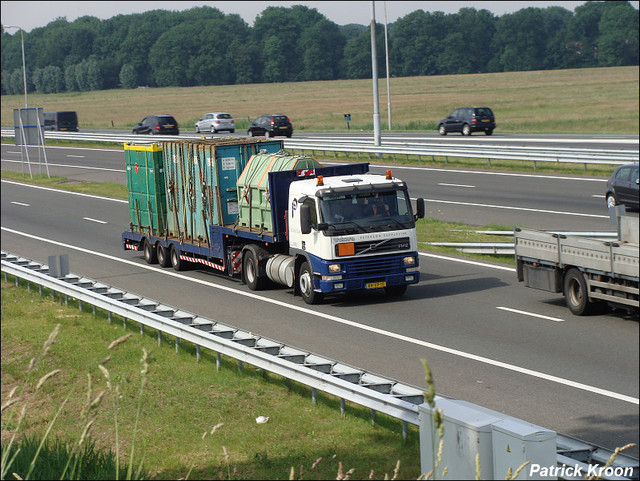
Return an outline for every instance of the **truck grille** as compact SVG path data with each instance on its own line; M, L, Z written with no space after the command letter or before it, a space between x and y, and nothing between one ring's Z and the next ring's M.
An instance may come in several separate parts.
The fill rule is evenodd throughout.
M352 261L346 264L346 277L357 276L375 276L398 272L402 265L402 259L398 257L384 257L379 259L363 258L362 260Z

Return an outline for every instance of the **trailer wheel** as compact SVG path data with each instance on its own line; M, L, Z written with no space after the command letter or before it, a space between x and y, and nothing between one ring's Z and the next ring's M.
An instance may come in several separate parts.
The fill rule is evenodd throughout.
M164 268L171 266L171 261L169 253L167 248L163 247L159 242L156 247L156 253L159 265Z
M171 265L173 266L174 270L179 271L184 270L184 263L180 258L180 250L174 245L172 245L170 251L170 255Z
M573 314L580 316L588 312L590 306L588 298L588 290L586 282L581 272L575 268L571 268L566 274L564 280L564 292L566 304Z
M148 239L145 239L143 249L144 253L144 257L147 263L150 264L156 264L158 261L154 247L151 245Z
M250 290L255 291L260 290L265 288L268 279L264 276L259 276L259 269L257 263L257 257L253 249L249 248L243 253L243 269L245 281Z
M316 304L322 302L323 298L323 294L314 291L313 280L313 273L308 263L306 261L301 264L298 277L298 284L301 295L304 301L308 304Z

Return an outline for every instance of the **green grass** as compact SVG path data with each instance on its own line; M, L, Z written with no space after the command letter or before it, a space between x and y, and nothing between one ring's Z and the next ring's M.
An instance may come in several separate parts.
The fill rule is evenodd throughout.
M637 134L639 127L638 66L599 68L412 77L397 77L390 79L392 121L395 131L436 131L436 122L458 107L473 105L488 105L494 110L497 120L497 132L530 133L616 133ZM129 129L145 115L163 113L173 114L183 130L191 129L203 113L213 111L227 111L236 118L238 132L245 129L249 120L266 113L284 113L291 118L296 131L347 131L344 113L351 113L351 130L372 131L373 107L371 79L321 81L219 86L126 89L50 94L29 93L29 105L43 107L45 111L74 110L78 112L80 129L106 128ZM24 106L24 97L20 95L3 96L0 111L2 126L13 126L13 109ZM387 129L386 79L379 79L382 129Z
M73 300L66 306L61 298L54 298L45 288L43 297L27 292L23 281L19 288L12 282L2 281L2 326L1 337L2 367L2 400L5 405L11 389L18 387L19 402L2 411L2 442L6 443L18 425L16 420L26 401L29 405L25 419L20 425L19 436L39 440L60 409L49 438L73 446L78 443L85 424L81 414L88 399L96 399L103 390L107 393L95 409L95 421L88 435L98 451L118 453L121 468L134 458L134 467L142 461L145 470L155 479L243 479L287 479L293 466L296 479L334 479L341 463L344 470L355 469L352 479L367 479L372 469L376 480L391 476L399 459L401 477L416 479L420 473L418 430L411 425L407 439L403 442L401 422L378 413L376 424L372 426L369 410L349 403L344 417L340 416L339 399L319 392L317 404L312 403L310 389L272 374L265 375L246 363L241 373L235 360L223 357L221 369L216 371L215 353L203 350L201 362L196 363L195 346L182 342L176 355L173 339L164 338L159 348L156 333L148 329L141 336L139 327L115 317L110 324L105 312L81 312ZM37 356L48 336L59 323L59 334L45 356L28 372L31 359ZM36 390L36 382L54 369L61 370ZM148 371L142 376L140 367L143 350L147 352ZM107 346L127 333L132 336L112 350ZM108 369L113 389L109 390L100 362ZM119 441L116 445L114 415L117 409ZM256 424L255 417L270 416L267 424ZM211 435L212 428L221 423L225 424ZM140 387L143 376L147 380L143 392ZM138 420L138 433L133 429ZM129 457L134 444L135 454Z

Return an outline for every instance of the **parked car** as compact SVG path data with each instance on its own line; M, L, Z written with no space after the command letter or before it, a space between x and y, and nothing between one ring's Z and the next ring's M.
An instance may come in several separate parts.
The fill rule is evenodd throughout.
M179 135L179 127L178 123L172 115L151 115L142 119L139 123L135 125L131 133L135 134L164 135Z
M220 112L205 113L195 124L195 129L196 133L200 133L204 131L215 133L222 131L228 131L231 133L235 133L235 122L233 118L229 113Z
M469 136L473 132L484 131L486 135L491 135L496 127L494 112L488 107L465 107L456 109L448 116L438 122L438 131L440 135L445 135L450 132L460 132L464 135Z
M248 129L247 134L252 137L259 136L264 136L268 137L281 136L291 137L293 132L293 127L289 118L284 115L262 115L254 120L249 126Z
M631 209L639 210L639 168L638 164L626 164L616 168L608 180L606 190L606 204L609 209L617 205L622 204Z

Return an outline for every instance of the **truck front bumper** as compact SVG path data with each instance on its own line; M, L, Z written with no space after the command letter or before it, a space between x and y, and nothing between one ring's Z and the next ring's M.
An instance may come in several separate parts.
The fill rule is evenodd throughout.
M417 251L403 254L344 259L327 261L316 258L312 258L314 274L314 286L316 291L328 293L399 286L419 283L420 277L419 264ZM341 266L338 271L329 268L336 265ZM413 262L407 263L406 258L412 258Z

